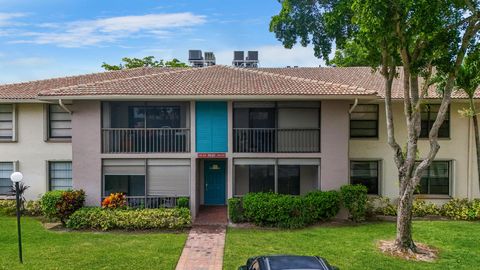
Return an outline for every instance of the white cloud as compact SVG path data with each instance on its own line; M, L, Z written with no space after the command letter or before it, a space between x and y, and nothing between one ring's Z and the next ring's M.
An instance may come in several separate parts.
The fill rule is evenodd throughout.
M245 51L250 50L255 50L259 51L259 59L261 67L284 67L289 66L312 67L317 67L320 65L325 66L325 62L319 59L314 56L314 51L312 46L303 47L298 45L290 49L286 49L281 45L267 45L258 47L245 49ZM233 49L229 50L223 50L215 53L218 65L219 64L231 65L233 58L233 51L239 49Z
M27 15L24 13L6 13L0 12L0 26L7 26L20 25L20 23L13 20L14 19L22 17L24 17Z
M126 16L114 17L92 20L76 21L62 24L58 23L45 23L38 26L48 28L48 32L44 31L35 31L20 33L23 38L12 42L14 43L54 44L63 47L80 47L94 45L101 45L105 43L111 43L123 38L130 37L134 35L145 35L154 36L158 38L168 36L171 31L203 24L206 20L205 16L193 14L189 12L183 13L159 14L151 14L136 16Z

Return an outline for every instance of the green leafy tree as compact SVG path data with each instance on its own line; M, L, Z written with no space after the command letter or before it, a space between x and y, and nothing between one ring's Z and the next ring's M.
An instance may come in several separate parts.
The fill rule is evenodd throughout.
M141 59L139 58L132 58L126 57L122 58L122 63L115 65L111 65L103 62L102 67L106 70L118 70L135 68L144 67L188 67L188 65L175 58L169 61L160 60L156 60L154 56L148 56Z
M345 43L343 49L336 49L333 59L329 60L328 64L332 66L345 67L366 66L370 66L371 62L369 56L369 52L365 48L355 41L352 40Z
M476 45L480 26L479 0L389 0L385 1L371 0L278 0L282 5L281 13L271 18L270 29L286 48L290 48L298 42L304 46L313 44L315 56L327 59L334 43L339 50L345 49L348 40L356 40L368 53L368 61L373 69L378 69L384 78L386 119L388 143L393 150L394 161L398 170L399 188L399 198L395 247L399 252L418 252L412 237L412 216L413 194L420 181L422 173L429 167L439 150L438 132L448 110L454 85L466 53ZM422 161L416 166L419 139L421 128L421 107L425 100L429 84L432 74L433 66L446 75L445 86L438 115L429 132L429 141L430 149ZM404 79L403 100L405 121L407 130L406 151L404 155L395 135L392 108L392 84L398 73L397 65L401 65Z
M456 90L464 93L468 98L468 106L458 112L465 117L471 117L473 122L477 161L477 169L479 177L480 175L480 139L478 119L478 114L475 103L475 95L479 92L480 80L480 48L471 51L465 58L463 63L458 71L457 77L455 81L455 88ZM435 83L439 92L443 93L447 78L447 75L443 73L439 73L432 79L432 83ZM480 176L479 178L479 188L480 186Z
M480 187L480 139L478 117L478 113L476 108L474 99L476 95L479 91L480 81L480 50L477 49L472 53L467 56L463 64L459 70L457 79L456 80L456 85L459 90L464 92L467 96L469 100L469 107L460 112L464 115L472 118L474 130L475 142L476 148L477 166L477 170L479 178L479 189Z

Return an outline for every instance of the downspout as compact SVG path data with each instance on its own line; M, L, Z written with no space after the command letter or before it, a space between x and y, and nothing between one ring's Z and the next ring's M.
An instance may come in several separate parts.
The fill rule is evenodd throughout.
M358 98L356 98L353 105L352 106L349 111L349 114L351 114L355 109L358 104Z
M350 149L350 134L348 134L347 155L348 163L348 167L346 168L349 168L350 164L350 154L351 156ZM354 101L354 103L350 109L349 112L349 119L350 117L350 116L353 112L357 106L358 104L358 99L357 97ZM350 170L348 173L348 178L350 177ZM348 124L350 127L350 118ZM348 183L350 183L350 180L348 179ZM350 132L350 128L349 131L347 132Z
M74 113L64 105L62 99L59 99L58 103L61 108L70 114Z

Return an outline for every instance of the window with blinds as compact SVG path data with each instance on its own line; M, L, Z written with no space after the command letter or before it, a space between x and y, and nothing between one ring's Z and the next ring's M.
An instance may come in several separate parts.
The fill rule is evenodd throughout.
M11 193L12 186L12 182L10 178L11 175L14 171L14 166L13 162L0 162L0 195L10 195Z
M0 104L0 140L9 140L9 141L13 139L14 129L14 106L11 104Z
M71 138L71 115L58 105L49 105L48 111L49 125L49 138L54 139L67 139Z
M60 162L54 161L56 162L49 162L49 190L68 190L73 188L72 181L72 162Z
M421 129L420 138L429 138L429 133L437 117L440 108L440 104L427 104L422 107L421 118ZM448 108L444 121L440 127L438 134L438 138L450 138L450 108Z
M360 104L355 107L354 111L350 115L350 138L378 138L378 126L379 108L378 104Z
M424 171L422 176L416 193L420 194L441 195L450 195L450 179L451 161L433 161L431 165Z
M350 161L350 180L351 184L360 184L366 186L369 194L373 194L378 195L379 193L379 161Z

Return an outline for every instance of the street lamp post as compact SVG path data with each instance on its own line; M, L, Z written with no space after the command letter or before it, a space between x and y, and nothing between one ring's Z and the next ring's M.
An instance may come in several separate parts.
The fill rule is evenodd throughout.
M20 201L19 184L23 179L23 174L19 172L13 172L10 177L11 181L15 184L16 196L16 209L17 223L18 237L18 241L19 257L20 263L23 263L22 250L21 236L21 232L20 215L21 217Z

